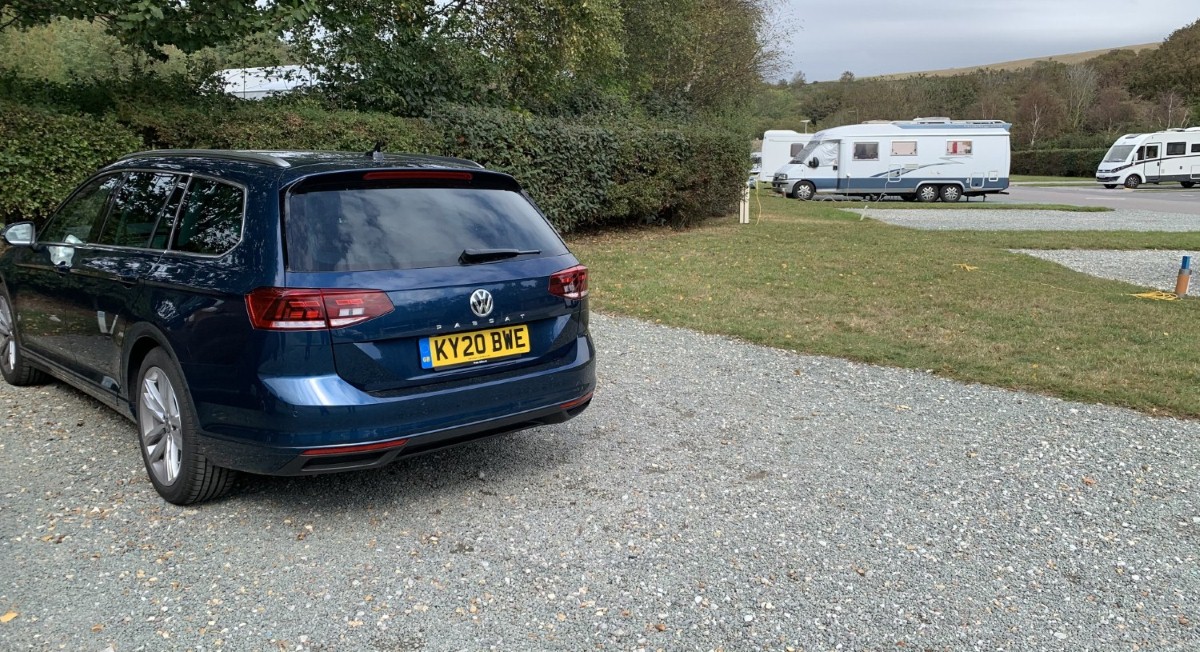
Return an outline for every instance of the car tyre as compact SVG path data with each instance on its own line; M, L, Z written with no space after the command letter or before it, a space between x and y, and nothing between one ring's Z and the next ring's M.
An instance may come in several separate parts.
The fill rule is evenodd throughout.
M939 193L940 198L943 202L952 203L959 201L962 196L962 191L960 187L952 184L941 186Z
M1183 188L1191 188L1195 186L1197 182L1191 181L1181 181L1180 183Z
M236 478L236 471L212 465L197 449L198 419L188 391L178 367L162 348L156 348L148 354L141 365L134 393L134 410L139 436L139 445L148 474L155 489L166 501L179 505L187 505L213 499L227 492Z
M24 358L20 343L15 313L6 294L0 292L0 375L12 386L27 386L45 383L50 379L44 372L31 366Z
M1137 175L1130 175L1125 179L1124 184L1125 187L1131 189L1137 189L1142 182L1141 178Z
M815 185L808 181L802 181L795 186L793 193L796 198L804 201L811 200L815 194Z
M916 191L916 196L917 200L924 203L928 203L936 201L939 196L939 190L937 186L925 184L918 187Z
M1117 184L1103 184L1106 189L1115 189L1117 186Z

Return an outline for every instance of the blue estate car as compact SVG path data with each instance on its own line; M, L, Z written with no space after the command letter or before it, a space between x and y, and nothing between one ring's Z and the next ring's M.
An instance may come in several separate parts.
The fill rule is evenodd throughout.
M53 377L71 384L134 420L150 480L165 500L179 505L208 500L228 490L237 471L276 475L299 475L380 467L402 456L572 418L588 407L595 386L594 351L588 328L588 274L513 178L466 160L426 156L325 152L161 151L130 154L84 182L39 229L27 221L6 226L0 262L0 370L11 385L33 384Z

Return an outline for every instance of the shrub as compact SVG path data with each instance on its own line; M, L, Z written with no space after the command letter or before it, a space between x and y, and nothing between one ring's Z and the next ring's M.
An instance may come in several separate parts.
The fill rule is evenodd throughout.
M468 158L516 177L560 231L640 223L664 223L681 227L732 210L745 175L748 141L718 125L637 123L617 118L571 119L533 116L497 109L442 106L429 119L402 118L386 114L328 110L306 100L253 102L197 97L185 104L174 102L118 101L114 120L73 117L42 111L24 110L5 116L0 124L10 124L1 162L17 172L8 182L5 210L11 214L40 215L65 196L72 186L102 163L130 150L158 148L295 149L366 151L383 140L387 151L430 153ZM54 184L41 184L47 160L57 168L69 164L69 173L56 175Z
M62 114L0 102L0 222L8 223L24 219L36 219L44 216L77 185L98 168L141 146L140 139L131 131L110 119Z
M257 102L208 100L187 105L171 104L122 103L117 110L118 119L140 134L147 148L287 149L291 150L308 149L368 151L381 139L390 151L425 151L437 140L423 120L349 111L330 111L314 106Z
M1012 174L1047 176L1084 177L1093 177L1097 167L1102 160L1107 150L1102 148L1091 149L1057 149L1016 151L1012 153Z

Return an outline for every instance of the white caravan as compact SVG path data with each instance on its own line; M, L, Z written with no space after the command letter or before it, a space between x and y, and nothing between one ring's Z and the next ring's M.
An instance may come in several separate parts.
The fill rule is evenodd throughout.
M1108 151L1096 172L1096 181L1111 189L1121 185L1134 189L1143 183L1179 182L1184 188L1190 188L1200 181L1200 126L1186 129L1176 129L1146 134L1128 134L1118 139Z
M813 134L803 134L790 130L769 130L764 133L761 151L761 160L758 180L767 183L771 182L774 174L781 166L785 165L797 155L812 138Z
M918 118L910 121L879 121L826 129L814 134L813 139L789 164L776 172L772 181L774 190L787 196L807 200L820 194L859 196L897 196L909 200L954 202L965 196L975 196L1004 191L1009 186L1010 166L1010 124L996 120L951 120L947 118Z

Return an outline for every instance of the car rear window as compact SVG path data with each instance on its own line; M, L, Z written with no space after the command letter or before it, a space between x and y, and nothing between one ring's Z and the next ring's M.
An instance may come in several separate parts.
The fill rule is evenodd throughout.
M288 199L285 227L289 270L307 272L387 270L456 266L464 250L513 249L545 256L563 255L567 250L558 235L525 197L516 190L462 187L355 187L292 193Z

